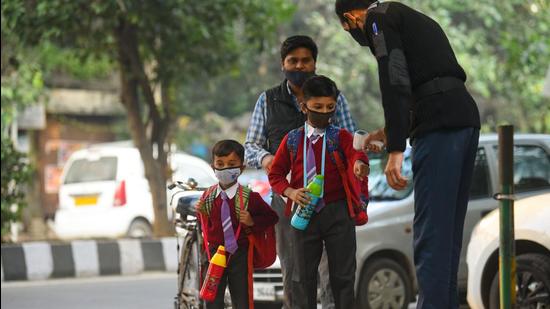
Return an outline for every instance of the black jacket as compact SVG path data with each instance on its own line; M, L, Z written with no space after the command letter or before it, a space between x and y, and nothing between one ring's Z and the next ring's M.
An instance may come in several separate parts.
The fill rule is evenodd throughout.
M405 149L406 139L409 135L413 138L434 130L464 127L480 127L479 113L475 102L464 86L424 97L414 97L415 90L420 86L438 77L454 77L465 82L466 73L458 63L447 37L439 25L429 17L407 6L397 2L384 2L368 10L366 20L365 29L370 45L371 52L377 57L380 85L388 140L387 151L401 151Z

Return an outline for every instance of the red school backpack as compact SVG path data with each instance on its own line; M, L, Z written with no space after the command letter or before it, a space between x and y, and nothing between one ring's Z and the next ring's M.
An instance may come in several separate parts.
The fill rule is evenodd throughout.
M252 254L253 268L256 269L264 269L272 265L276 259L276 246L275 229L273 225L261 232L252 232L251 229L245 228L249 242L249 247L253 249L251 253ZM215 197L214 193L218 185L214 185L205 191L199 202L198 207L201 219L201 225L205 226L203 215L209 216ZM240 214L240 210L248 208L248 204L250 193L252 192L249 188L239 185L235 201L235 204L240 206L235 208L237 219ZM238 239L240 235L242 225L240 223L236 232L236 239ZM207 248L208 239L203 227L203 234L205 246Z

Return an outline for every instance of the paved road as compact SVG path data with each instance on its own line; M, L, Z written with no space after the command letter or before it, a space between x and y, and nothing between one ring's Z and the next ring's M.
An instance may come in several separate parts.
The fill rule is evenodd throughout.
M173 299L176 289L176 278L175 274L157 273L149 273L136 276L125 276L103 277L83 279L65 279L41 281L3 282L1 286L1 303L2 309L87 309L132 309L173 308ZM255 307L258 309L272 309L277 307L264 305ZM415 305L410 305L408 309L414 309Z
M25 282L1 283L1 303L2 309L34 309L41 308L72 309L76 308L85 309L91 309L114 308L127 309L173 308L173 299L176 289L176 276L172 274L150 274L126 277L104 277L84 279L72 279L52 280L36 282Z

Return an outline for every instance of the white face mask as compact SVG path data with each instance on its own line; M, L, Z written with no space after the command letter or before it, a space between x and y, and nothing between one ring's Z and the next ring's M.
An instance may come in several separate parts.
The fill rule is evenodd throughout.
M235 182L240 175L241 173L241 169L240 167L236 167L234 168L218 169L214 169L215 174L219 181L221 185L227 185L232 183Z

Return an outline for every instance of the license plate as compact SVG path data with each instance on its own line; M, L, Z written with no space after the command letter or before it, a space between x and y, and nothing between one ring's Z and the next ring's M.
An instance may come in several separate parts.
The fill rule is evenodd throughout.
M98 200L98 196L77 196L75 197L74 198L75 206L79 207L80 206L91 206L96 205Z
M274 285L268 284L264 284L256 282L255 281L253 285L254 295L254 300L261 301L275 301L275 289Z

